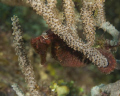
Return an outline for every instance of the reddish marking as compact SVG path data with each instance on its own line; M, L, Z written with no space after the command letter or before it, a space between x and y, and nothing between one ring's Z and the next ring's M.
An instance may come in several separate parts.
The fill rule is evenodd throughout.
M104 73L107 74L109 74L115 69L116 65L116 59L114 57L109 51L105 50L99 49L99 52L107 58L108 62L109 63L107 67L100 67L99 70Z
M83 56L84 58L83 54L77 51L75 51L71 48L67 46L65 42L63 42L58 36L58 38L54 40L52 44L52 49L51 47L52 51L52 54L55 59L59 61L62 66L75 67L81 67L86 65L85 62L87 62L83 60Z

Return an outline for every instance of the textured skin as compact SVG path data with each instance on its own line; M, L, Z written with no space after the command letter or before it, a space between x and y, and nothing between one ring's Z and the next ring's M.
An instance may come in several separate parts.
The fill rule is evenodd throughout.
M103 50L99 49L100 53L101 53L107 58L108 62L109 63L107 67L100 67L99 70L104 73L107 74L109 74L115 69L116 65L116 60L112 54L108 51L107 50Z
M32 46L39 55L40 55L41 59L41 64L44 65L46 61L46 55L48 47L49 46L51 42L48 36L47 35L43 36L42 35L40 36L35 38L31 40L31 44Z
M65 42L63 42L63 40L58 37L54 40L53 39L52 45L52 49L51 47L52 54L55 59L59 61L62 66L75 67L80 67L84 66L90 62L81 52L75 51L71 48L67 46Z

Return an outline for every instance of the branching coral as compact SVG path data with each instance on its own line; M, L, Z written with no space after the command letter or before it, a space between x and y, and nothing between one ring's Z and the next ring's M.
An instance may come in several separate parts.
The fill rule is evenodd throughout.
M62 23L57 16L57 14L52 9L47 6L50 4L47 5L41 1L34 1L28 0L28 1L36 12L40 15L44 16L43 17L46 21L49 26L54 33L55 34L57 35L66 42L67 45L75 50L80 51L91 61L95 64L100 67L106 67L108 64L107 59L96 49L92 47L91 48L91 43L92 45L94 40L95 36L94 38L95 35L94 28L91 28L89 33L88 29L85 28L85 31L87 31L85 35L88 35L86 39L87 39L88 42L88 38L90 42L86 43L81 40L77 34L76 36L75 27L73 31L70 26L70 25L68 25L71 24L72 27L71 21L72 23L74 20L74 18L71 18L71 12L73 12L73 8L72 10L69 6L73 3L72 0L69 1L70 4L65 3L66 7L63 8L69 8L70 11L71 9L70 15L68 15L68 13L65 14L67 18L69 18L73 19L73 20L70 20L66 19L66 24L63 24ZM89 26L86 28L90 28L92 23L95 23L91 20L91 21L87 23L90 23L86 25ZM87 10L89 11L91 15L87 15L90 16L92 15L91 11ZM89 2L85 1L88 3L92 3L93 2ZM56 4L50 3L54 5ZM84 19L86 20L86 18L82 18ZM69 24L68 23L67 25L68 21L69 23ZM87 14L89 14L88 12ZM84 21L86 22L88 21Z
M103 29L103 30L107 32L112 36L113 36L113 40L106 40L106 43L112 46L117 45L119 41L119 31L111 24L109 23L111 22L106 21L104 9L104 4L105 0L96 0L96 2L97 10L96 8L97 16L95 17L96 19L96 26L98 26L98 27Z
M108 84L106 85L102 84L98 86L93 87L91 91L91 95L94 96L119 96L120 94L120 80L116 81L118 82Z
M15 84L12 84L13 90L15 90L16 94L19 96L25 96L22 92L20 88L18 88L17 84L13 83Z
M81 13L80 13L83 24L83 32L85 36L88 43L91 43L91 46L94 45L95 37L95 24L93 16L93 12L95 8L94 7L94 2L89 1L85 0L82 0L82 4Z
M29 89L30 92L32 96L39 96L40 93L39 92L36 88L37 84L35 80L34 73L33 69L30 63L30 61L29 61L27 56L26 53L24 46L24 44L22 36L22 32L20 28L19 22L19 18L18 20L17 16L14 16L12 19L12 26L13 24L12 30L13 28L14 41L13 41L15 45L15 49L16 53L18 56L19 65L22 71L25 76L25 79L28 85Z

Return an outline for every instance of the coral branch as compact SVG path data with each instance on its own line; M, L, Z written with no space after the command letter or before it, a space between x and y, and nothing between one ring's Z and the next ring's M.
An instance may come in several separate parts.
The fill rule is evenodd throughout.
M15 83L11 85L18 96L25 96L21 90L17 85L17 83L16 85Z
M104 4L105 0L96 0L96 4L97 8L96 6L97 10L96 8L97 13L96 20L96 26L98 26L98 27L103 29L105 31L109 33L113 38L113 40L107 40L106 43L112 46L113 46L117 45L119 41L119 37L120 33L112 24L109 24L111 23L107 21L106 23L106 21L104 9Z
M107 31L113 38L113 40L109 40L111 41L107 40L106 43L112 46L114 46L118 44L120 32L116 29L115 28L113 25L108 22L106 22L102 23L103 24L99 27L101 28L105 31Z
M20 28L19 22L19 18L18 20L17 16L14 16L11 18L13 27L12 26L13 32L12 36L13 35L14 35L14 39L13 41L15 45L15 49L16 53L18 56L19 65L25 77L25 79L28 85L31 96L39 96L39 91L37 90L36 89L37 84L35 80L34 72L29 60L28 59L27 55L26 54L25 47L24 49L24 44L22 36L22 32Z
M116 81L118 82L108 84L108 85L101 84L101 85L93 87L91 91L91 96L120 96L120 80Z
M83 0L82 3L81 13L79 14L81 14L81 18L83 23L83 32L86 38L87 42L88 42L92 45L90 46L94 45L95 37L95 25L93 15L94 8L93 10L94 6L93 8L94 2L90 1L92 2L88 2L87 0Z
M75 14L76 16L74 6L75 6L72 0L63 0L64 5L63 3L65 17L66 19L66 23L67 27L68 27L72 30L73 30L74 33L76 33L77 29L76 31L76 27L75 22L76 24L75 19Z
M95 4L96 2L97 14L97 18L96 16L97 20L96 22L99 24L97 25L99 25L105 22L106 22L105 14L104 9L104 4L105 0L96 0Z

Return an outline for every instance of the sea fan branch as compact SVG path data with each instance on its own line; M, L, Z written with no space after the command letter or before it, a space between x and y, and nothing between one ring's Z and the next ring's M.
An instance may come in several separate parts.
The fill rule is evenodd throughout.
M90 46L94 45L95 37L95 25L93 16L94 6L94 2L85 0L82 0L82 4L81 13L80 13L83 24L83 32L86 38L87 42L88 42L92 45Z
M22 32L20 28L19 22L19 18L18 20L17 16L14 16L11 18L13 27L12 26L13 32L12 36L13 35L14 36L14 40L13 40L15 47L16 55L17 53L18 57L19 65L25 77L25 79L28 85L31 96L40 96L39 93L38 89L37 91L36 88L37 84L35 78L34 72L29 60L28 59L27 55L26 54L25 47L24 49L24 44L22 36Z
M112 36L113 36L113 40L107 40L106 43L112 46L114 46L118 44L119 42L119 38L120 32L111 24L109 23L111 22L106 21L104 9L104 4L105 0L96 0L97 15L96 18L96 26L98 26L98 27L103 29L103 30L107 32Z

